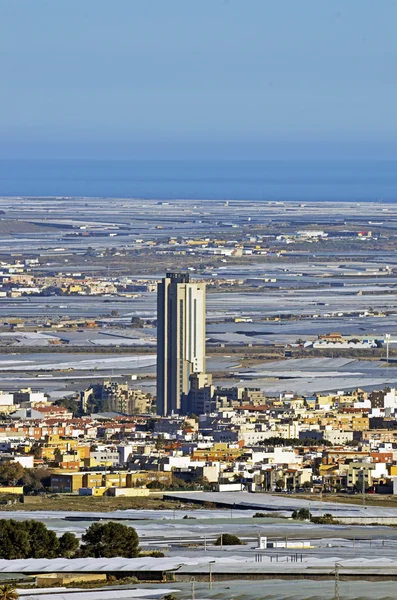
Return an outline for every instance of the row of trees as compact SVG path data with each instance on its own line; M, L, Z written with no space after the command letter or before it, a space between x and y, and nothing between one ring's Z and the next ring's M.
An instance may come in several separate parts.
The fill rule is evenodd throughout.
M283 438L278 436L274 436L266 439L259 442L259 445L269 446L315 446L319 445L328 446L332 446L332 443L327 440L322 439L320 440L315 440L311 438L306 438L302 439L296 438Z
M90 526L82 537L82 544L72 532L66 532L58 538L55 532L48 529L43 523L34 520L18 521L10 519L0 519L0 558L10 560L32 558L45 558L49 559L59 557L71 558L84 557L108 558L115 557L133 558L139 555L139 539L136 530L118 522L100 523L95 523Z

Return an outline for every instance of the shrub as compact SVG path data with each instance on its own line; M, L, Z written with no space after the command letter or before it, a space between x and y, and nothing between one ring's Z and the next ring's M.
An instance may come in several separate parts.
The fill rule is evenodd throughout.
M311 514L309 510L304 508L302 508L297 511L298 510L294 510L291 515L293 519L298 520L310 520L311 518Z
M153 551L147 550L149 551L140 551L139 556L140 557L150 557L161 558L165 556L164 552L157 550L151 550Z
M311 517L311 522L315 524L338 524L338 521L334 519L334 518L331 514L327 513L323 516L317 517Z
M220 535L219 535L214 544L214 545L218 546L225 545L242 545L243 543L238 536L237 536L233 534L225 533Z

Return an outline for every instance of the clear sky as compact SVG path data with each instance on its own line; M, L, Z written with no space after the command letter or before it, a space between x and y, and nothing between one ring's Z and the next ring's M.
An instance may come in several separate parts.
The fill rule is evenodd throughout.
M300 156L304 155L397 157L397 0L0 0L0 157L61 157L65 156L162 158Z

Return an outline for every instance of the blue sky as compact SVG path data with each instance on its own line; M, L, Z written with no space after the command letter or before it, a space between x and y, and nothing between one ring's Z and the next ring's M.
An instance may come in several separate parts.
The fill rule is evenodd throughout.
M0 156L33 157L62 156L167 158L174 157L258 158L270 156L290 157L307 155L397 157L397 35L397 2L389 0L0 0Z

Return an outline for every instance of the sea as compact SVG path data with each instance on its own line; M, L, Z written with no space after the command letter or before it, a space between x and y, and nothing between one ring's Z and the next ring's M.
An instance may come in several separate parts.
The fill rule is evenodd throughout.
M362 201L397 202L397 160L389 160L202 160L198 161L190 160L83 160L61 159L57 160L33 159L22 160L4 159L0 161L0 196L26 196L109 197L155 199L186 199L272 201Z

